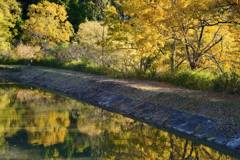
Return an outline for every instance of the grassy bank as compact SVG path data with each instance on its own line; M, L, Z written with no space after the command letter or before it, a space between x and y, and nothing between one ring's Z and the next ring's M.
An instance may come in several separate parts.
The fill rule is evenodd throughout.
M101 75L118 78L136 79L147 80L152 80L170 83L175 85L189 88L204 91L211 91L216 92L236 94L240 94L240 83L239 76L233 69L231 72L221 73L213 73L205 71L181 70L174 73L166 72L162 74L157 74L156 71L148 72L133 71L125 72L120 72L107 66L102 66L83 61L60 61L53 57L46 57L39 59L34 59L30 65L30 59L8 59L4 58L0 59L0 64L11 64L26 65L43 66L55 68L59 68L72 70Z

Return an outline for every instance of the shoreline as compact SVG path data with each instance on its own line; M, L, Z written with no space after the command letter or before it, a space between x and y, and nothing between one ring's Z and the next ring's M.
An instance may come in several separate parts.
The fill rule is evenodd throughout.
M6 76L15 79L31 84L62 93L67 96L95 105L107 110L122 114L129 117L138 119L145 122L150 123L159 128L163 128L191 136L191 137L217 145L233 150L236 155L240 156L240 126L235 123L218 118L205 115L185 110L162 104L150 99L144 99L135 94L134 93L142 91L140 94L149 94L149 90L146 91L146 86L136 88L137 82L122 80L84 73L66 70L48 68L44 67L9 66L6 66L6 68L0 71L0 79ZM169 95L175 92L170 93L171 88L165 87L162 92L166 91ZM133 96L129 96L127 93L133 92ZM154 91L154 87L149 89ZM181 90L181 88L177 88L176 89ZM176 101L177 104L180 101Z

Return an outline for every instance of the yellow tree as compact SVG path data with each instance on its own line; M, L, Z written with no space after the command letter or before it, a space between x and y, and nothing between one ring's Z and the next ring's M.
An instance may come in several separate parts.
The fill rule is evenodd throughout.
M163 54L158 54L156 55L164 59L169 59L173 71L176 66L181 64L186 60L190 69L195 69L204 65L205 61L209 60L216 62L216 58L214 58L220 50L215 51L215 49L219 49L224 46L222 44L228 45L234 41L228 41L226 37L230 37L227 35L229 19L231 18L231 13L228 7L223 6L221 5L227 3L223 0L216 1L206 0L200 1L184 0L158 0L152 1L132 0L130 1L123 1L120 5L120 7L124 16L117 16L121 20L117 23L111 23L117 21L107 21L110 26L113 26L113 37L120 34L125 36L129 43L137 50L140 61L146 57L149 58L159 51ZM176 54L177 49L182 51L178 54ZM166 48L168 52L164 51Z
M176 40L181 42L185 47L185 52L187 60L191 69L195 69L200 66L204 61L204 57L211 52L217 47L224 38L225 34L228 33L226 27L224 29L222 20L226 17L226 14L224 13L219 14L219 9L213 8L211 7L215 5L215 3L209 0L205 0L203 4L196 1L179 1L175 3L172 3L171 9L167 13L167 17L164 21L167 26L169 26L170 31L172 38ZM214 52L213 55L217 55Z
M158 47L163 45L161 39L162 35L157 33L155 28L152 28L149 24L142 21L141 16L134 16L139 13L134 11L140 9L135 6L132 8L131 13L126 11L128 5L133 6L130 0L126 5L122 4L118 4L125 10L123 11L118 11L114 6L108 7L105 11L105 15L106 15L104 24L108 26L108 34L109 36L104 43L108 46L112 46L112 50L116 52L117 50L121 55L121 61L127 66L136 70L144 71L149 68L152 63L156 57L159 53ZM119 12L124 12L123 14ZM155 12L151 14L156 14ZM141 10L144 12L144 9Z
M14 28L16 24L20 19L21 11L20 4L15 0L0 0L0 29L1 27L0 34L0 53L7 52L9 48L10 50L10 42L12 39L17 33L17 32Z
M65 11L65 7L54 3L51 3L47 1L43 1L42 3L38 3L37 5L30 5L28 9L28 15L30 18L26 20L24 25L22 25L22 27L27 35L31 36L32 43L34 44L38 42L42 44L55 44L63 42L69 41L71 36L73 35L73 29L71 24L66 20L67 18L67 12Z
M108 65L109 61L109 56L105 54L107 53L105 46L101 44L97 46L97 42L105 40L107 36L107 27L103 26L102 23L103 22L93 21L86 21L85 23L81 23L79 26L79 29L74 39L76 41L80 43L78 44L84 48L84 50L81 54L87 58L87 59L91 59L98 64L104 65Z

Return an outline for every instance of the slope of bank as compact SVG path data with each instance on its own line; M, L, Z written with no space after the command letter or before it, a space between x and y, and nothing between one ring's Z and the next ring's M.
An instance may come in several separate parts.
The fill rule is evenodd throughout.
M117 79L73 71L40 67L16 66L0 66L0 79L2 79L6 76L21 80L25 82L47 88L64 93L79 100L83 100L100 107L144 120L153 123L158 126L184 133L231 149L236 151L240 151L240 120L239 116L240 112L239 106L240 98L238 95L232 95L216 93L196 91L171 85L166 83L145 81L140 81Z

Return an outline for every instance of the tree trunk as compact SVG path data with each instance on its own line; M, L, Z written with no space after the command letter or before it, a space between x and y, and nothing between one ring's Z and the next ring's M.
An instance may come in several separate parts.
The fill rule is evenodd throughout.
M195 70L197 66L198 65L194 62L190 62L190 66L192 70Z
M171 65L171 73L174 73L175 71L175 66L176 52L176 42L174 39L174 43L172 45L172 53L170 59L171 63L170 61Z

